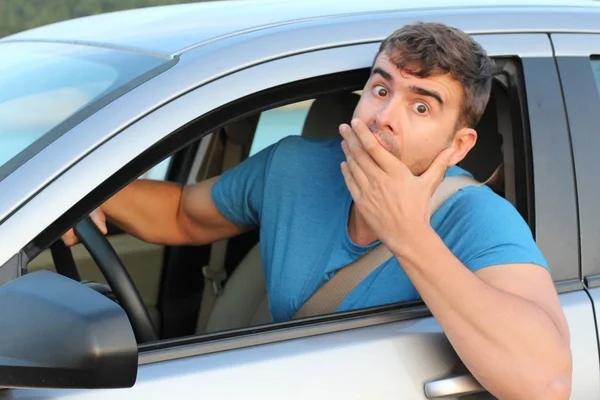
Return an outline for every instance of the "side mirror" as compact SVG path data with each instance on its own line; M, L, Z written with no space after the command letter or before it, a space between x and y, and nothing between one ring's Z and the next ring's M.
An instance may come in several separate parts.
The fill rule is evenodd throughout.
M123 388L132 387L136 381L138 362L137 343L127 315L119 305L94 290L61 275L47 271L38 271L23 276L0 287L0 388L49 388L72 389Z

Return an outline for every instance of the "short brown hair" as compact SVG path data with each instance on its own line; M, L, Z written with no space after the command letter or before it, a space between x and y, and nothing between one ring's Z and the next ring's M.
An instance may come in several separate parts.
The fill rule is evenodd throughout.
M384 51L399 69L404 70L415 76L423 78L433 75L440 75L449 73L463 85L464 95L457 126L474 128L479 121L488 103L491 89L493 62L482 47L467 34L457 29L438 23L427 23L422 22L411 25L407 25L394 32L382 42L376 58ZM415 70L414 66L420 69Z

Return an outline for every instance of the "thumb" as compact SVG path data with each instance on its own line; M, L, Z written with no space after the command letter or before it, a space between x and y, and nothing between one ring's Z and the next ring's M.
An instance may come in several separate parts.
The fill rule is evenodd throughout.
M61 238L64 244L68 247L69 247L73 246L78 243L78 239L73 230L74 229L71 229L61 236Z
M106 218L105 214L98 208L91 212L89 216L94 223L103 235L107 234Z
M431 187L433 192L435 189L441 182L447 170L450 165L450 161L454 153L454 149L450 147L441 151L429 167L421 176Z

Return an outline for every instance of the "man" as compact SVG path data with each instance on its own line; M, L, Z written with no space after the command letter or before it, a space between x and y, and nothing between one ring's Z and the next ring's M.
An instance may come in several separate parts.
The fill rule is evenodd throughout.
M570 334L547 265L524 221L511 205L488 188L473 186L461 190L445 202L432 218L430 214L430 198L444 176L466 173L456 166L473 147L478 136L474 129L484 110L490 95L492 63L480 46L464 33L444 25L423 23L403 27L383 41L351 123L340 125L341 139L323 141L298 137L287 138L255 155L223 175L185 188L165 182L135 181L93 213L96 223L105 231L105 218L143 240L169 245L206 244L238 234L253 227L261 226L261 246L272 315L277 321L289 319L334 273L382 241L395 255L359 284L341 304L338 311L423 298L465 364L482 385L498 398L568 399L571 382ZM76 241L71 231L63 238L68 245Z

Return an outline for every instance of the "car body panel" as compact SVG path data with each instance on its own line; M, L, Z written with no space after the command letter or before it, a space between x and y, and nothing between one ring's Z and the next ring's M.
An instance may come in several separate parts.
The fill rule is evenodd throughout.
M590 1L576 1L496 0L483 2L476 0L428 0L417 3L399 1L379 0L366 2L357 0L336 0L324 2L317 0L286 2L271 0L248 1L244 0L231 2L207 2L131 10L81 18L49 25L10 36L7 40L36 40L75 41L127 48L153 53L174 54L217 39L268 28L301 22L357 15L363 19L373 18L373 14L387 14L393 12L414 12L424 15L430 11L440 15L459 10L475 10L479 13L495 13L503 9L513 8L519 14L527 14L531 7L561 13L572 11L582 12L599 11L597 5ZM552 29L565 29L569 25L576 29L587 29L582 20L571 20L564 18L565 23L552 25ZM539 29L535 20L529 20L530 31Z
M243 393L254 398L277 399L327 399L334 398L361 399L365 398L390 399L406 398L425 399L424 383L454 374L462 375L461 363L435 320L431 317L380 324L319 335L318 328L297 328L296 336L275 332L271 336L284 336L280 342L262 334L270 342L235 348L237 339L185 346L175 351L176 357L169 359L169 349L148 354L157 360L140 365L137 382L132 389L81 391L12 390L0 391L0 400L65 399L75 397L79 399L141 399L163 397L183 398L195 393L199 397L237 398ZM586 293L578 292L561 295L561 301L572 333L574 371L572 400L586 400L600 396L598 352L592 307ZM478 398L490 398L481 394Z
M583 287L580 276L579 267L578 219L576 197L576 188L572 168L573 161L571 152L566 118L558 76L553 58L539 59L523 58L523 62L526 84L528 121L530 126L532 161L534 207L535 223L533 227L536 241L542 251L550 266L554 280L564 282L567 290L579 289Z
M600 187L598 183L598 171L600 171L600 158L598 154L600 147L600 136L596 134L600 125L600 113L590 111L600 109L600 99L598 82L600 78L594 75L591 57L600 55L600 35L580 34L553 34L552 38L555 48L564 94L565 104L569 117L569 124L574 161L575 175L577 181L579 214L582 276L589 287L600 287L600 248L599 244L600 222L600 210L598 206L600 195Z
M600 324L598 316L600 309L600 231L600 212L598 206L600 195L600 185L598 185L598 171L600 171L600 159L598 155L600 148L600 137L597 133L600 122L600 113L592 111L600 109L600 77L592 65L592 57L600 55L600 35L578 34L553 34L551 37L554 45L558 69L560 73L563 89L565 106L568 116L574 162L574 173L577 184L577 196L580 229L579 242L580 242L582 278L585 283L594 308L597 338L600 342Z
M600 333L600 321L597 316L600 311L600 288L596 287L597 288L589 289L588 292L592 302L592 304L596 318L595 320L596 324L596 331ZM600 336L597 337L597 341L599 344L599 348L600 346Z

